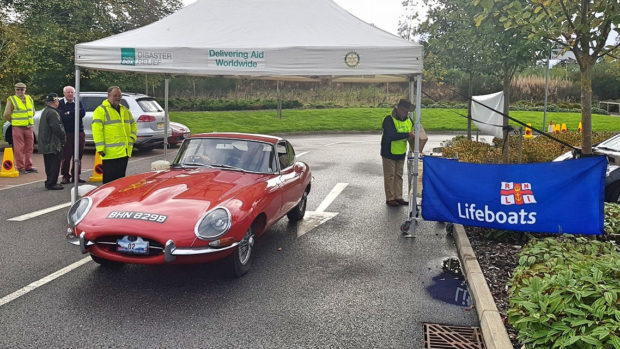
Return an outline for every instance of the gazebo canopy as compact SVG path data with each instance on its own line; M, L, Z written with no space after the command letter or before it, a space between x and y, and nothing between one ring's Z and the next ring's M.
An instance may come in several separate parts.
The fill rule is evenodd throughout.
M78 44L75 48L76 66L101 70L205 76L244 77L258 79L312 81L329 79L344 82L373 82L410 81L423 71L423 51L421 45L403 39L364 22L329 0L200 0L169 16L147 26L91 42Z

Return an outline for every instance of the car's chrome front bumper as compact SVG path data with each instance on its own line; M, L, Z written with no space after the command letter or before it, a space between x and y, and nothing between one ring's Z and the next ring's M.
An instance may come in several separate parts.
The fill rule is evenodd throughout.
M171 262L175 260L177 256L188 256L215 253L225 251L237 247L241 242L236 242L228 246L220 248L205 247L187 248L182 248L176 247L174 241L170 239L166 243L163 250L165 262ZM96 243L85 239L85 232L83 232L77 237L72 233L67 233L66 238L67 242L73 245L79 246L82 253L88 253L87 248L96 245Z

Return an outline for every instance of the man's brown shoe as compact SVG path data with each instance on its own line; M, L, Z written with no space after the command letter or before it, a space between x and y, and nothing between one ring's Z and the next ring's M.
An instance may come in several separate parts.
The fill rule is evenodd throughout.
M399 201L394 200L385 201L387 202L385 203L389 206L395 207L401 205L397 202Z
M395 201L400 205L408 205L409 203L410 202L403 200L405 199L400 198L402 199L397 199L393 201Z

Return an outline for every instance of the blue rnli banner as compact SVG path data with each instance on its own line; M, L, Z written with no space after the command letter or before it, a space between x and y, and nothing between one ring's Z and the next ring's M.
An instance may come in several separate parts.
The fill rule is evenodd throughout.
M423 160L424 167L421 216L426 220L452 222L470 226L476 226L518 231L598 235L604 233L604 189L607 158L600 156L557 162L526 164L480 164L464 163L453 160L426 156Z

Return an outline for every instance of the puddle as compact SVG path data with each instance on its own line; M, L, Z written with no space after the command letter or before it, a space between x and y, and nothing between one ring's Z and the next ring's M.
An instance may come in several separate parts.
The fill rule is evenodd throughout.
M434 277L433 276L431 285L426 287L426 290L432 298L443 302L463 307L471 307L472 301L465 279L461 271L459 259L454 258L448 258L442 262L442 272Z

